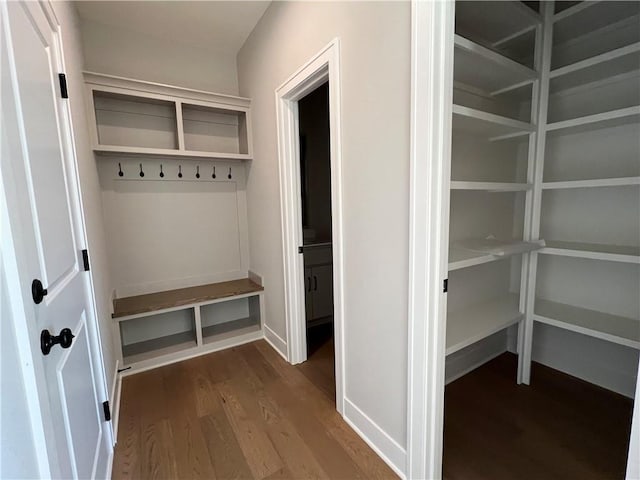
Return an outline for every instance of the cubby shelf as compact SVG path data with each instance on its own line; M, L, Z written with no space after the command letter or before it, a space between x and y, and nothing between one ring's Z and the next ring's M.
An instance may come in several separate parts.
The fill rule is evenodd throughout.
M453 128L458 130L477 135L488 137L490 139L497 139L515 136L527 135L533 130L534 126L528 123L475 109L453 104Z
M605 112L561 121L548 124L546 128L549 133L562 134L569 134L616 126L634 124L640 122L640 106L629 107Z
M603 27L613 24L625 18L636 15L640 12L640 7L637 2L629 2L622 8L610 8L609 1L583 1L554 15L553 19L554 25L554 43L562 43L580 36L587 32L591 32ZM624 1L619 3L624 5Z
M493 92L505 89L528 82L532 82L536 77L536 72L521 64L459 35L455 35L454 39L455 53L454 77L460 82L480 89L487 92Z
M446 355L449 355L504 329L519 322L523 316L519 309L519 295L515 294L510 295L492 300L478 305L474 305L457 312L449 312L447 320L446 347Z
M123 357L127 365L153 359L161 356L184 352L194 351L198 347L194 332L183 332L127 345L123 345L122 350Z
M535 308L533 317L535 321L605 340L637 349L640 349L640 319L633 319L550 301L538 298L535 302Z
M493 192L513 192L526 191L532 188L532 184L520 183L498 182L486 182L464 181L451 181L450 186L451 190L471 190Z
M583 258L606 261L610 261L636 264L640 264L640 247L612 245L594 244L578 242L556 241L546 240L546 246L539 251L544 254Z
M542 190L563 189L588 188L609 187L635 186L640 185L640 177L624 177L620 178L608 178L602 179L580 180L567 181L545 182L542 185Z
M594 83L639 70L640 66L640 41L571 64L550 71L550 93L553 94L582 85Z
M493 239L467 239L453 243L449 249L449 257L448 270L452 271L470 267L503 259L507 257L537 250L544 247L545 243L543 240L528 242L516 240L510 241L505 241Z

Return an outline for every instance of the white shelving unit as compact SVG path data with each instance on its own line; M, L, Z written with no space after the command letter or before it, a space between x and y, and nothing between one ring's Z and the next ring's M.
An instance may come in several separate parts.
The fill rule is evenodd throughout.
M94 152L99 155L116 155L223 160L251 160L252 154L250 99L188 89L90 72L85 72L90 123Z
M447 356L508 328L518 326L518 383L528 383L534 339L534 324L550 326L597 338L624 348L640 349L640 317L635 290L640 290L640 44L640 2L582 2L564 7L552 2L539 2L539 12L521 2L456 2L456 34L454 40L454 86L450 205L449 283L447 329ZM597 279L607 283L604 289Z

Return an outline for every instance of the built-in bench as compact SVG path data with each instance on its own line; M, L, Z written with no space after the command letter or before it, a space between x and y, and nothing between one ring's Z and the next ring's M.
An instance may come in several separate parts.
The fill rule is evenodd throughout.
M155 367L262 338L263 287L249 278L235 280L114 299L114 318L120 340L123 365L136 371Z

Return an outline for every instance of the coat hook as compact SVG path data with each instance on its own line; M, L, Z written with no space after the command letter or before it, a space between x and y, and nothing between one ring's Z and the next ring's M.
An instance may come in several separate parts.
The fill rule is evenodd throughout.
M118 175L118 176L123 177L124 175L124 174L122 170L121 163L118 163L119 168Z
M164 178L165 175L163 171L163 166L164 165L160 164L160 175L159 173L160 178Z
M195 174L196 178L198 178L199 180L200 176L199 169L199 164L196 168L196 176Z
M179 170L178 177L181 178L183 177L183 175L181 171L181 165L179 165Z
M216 168L214 164L213 169L212 178L215 179L216 177Z
M143 163L138 164L140 165L140 171L139 175L140 177L144 177L145 173L144 175L142 164Z
M233 168L229 167L228 179L232 179L232 169Z

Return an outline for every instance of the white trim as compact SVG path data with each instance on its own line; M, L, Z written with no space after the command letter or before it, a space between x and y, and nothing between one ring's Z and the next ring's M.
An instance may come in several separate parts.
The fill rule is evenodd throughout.
M446 296L443 292L443 281L447 276L451 122L453 103L454 2L427 2L412 0L411 68L410 238L409 277L407 447L406 478L441 478L442 472L446 315Z
M274 331L266 325L263 325L264 335L265 339L284 360L288 362L287 353L287 342Z
M110 402L112 419L113 443L114 447L117 442L118 421L120 405L121 385L121 376L118 371L121 364L119 358L116 361L109 398Z
M344 403L345 409L343 417L346 422L376 453L400 478L406 479L405 469L406 459L406 450L397 442L392 438L378 425L355 405L349 399L345 398Z
M344 380L344 327L343 280L344 276L343 255L342 202L341 114L340 43L337 37L301 67L275 91L278 133L278 145L283 245L285 300L285 316L287 328L287 356L290 363L296 364L306 360L304 277L303 257L297 251L302 242L301 208L299 163L298 126L297 101L328 80L329 84L332 212L333 287L334 297L335 372L336 380L336 410L343 413Z

